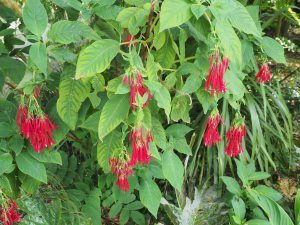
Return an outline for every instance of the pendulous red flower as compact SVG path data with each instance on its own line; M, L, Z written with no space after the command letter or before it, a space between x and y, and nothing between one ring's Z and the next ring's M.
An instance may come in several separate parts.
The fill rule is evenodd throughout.
M244 123L240 124L235 124L229 129L225 135L227 139L227 144L225 148L225 154L231 157L237 156L243 152L243 149L241 143L243 138L246 134L246 127Z
M226 71L228 68L229 63L228 58L224 57L221 61L220 57L219 52L220 51L216 50L213 55L210 56L209 61L210 66L208 75L205 83L204 88L206 91L210 91L211 95L218 95L221 93L225 93L226 91L226 86L224 82L224 75Z
M33 114L28 112L28 107L25 105L20 105L18 109L16 121L20 131L25 138L28 138L34 150L38 153L54 144L53 136L52 132L56 129L56 127L51 121L45 113L35 116Z
M149 154L149 145L152 140L152 137L150 131L146 131L145 135L144 136L142 127L137 127L132 130L130 134L130 138L132 149L132 153L130 163L130 165L135 166L138 161L141 165L143 163L148 165L151 159L151 157Z
M206 122L206 128L204 136L204 145L209 147L221 141L221 139L218 130L218 126L221 120L221 115L217 112L215 113L213 112Z
M111 158L109 161L111 168L112 173L115 174L117 179L116 183L119 188L123 191L125 192L130 190L130 186L128 181L128 177L133 174L133 171L131 166L128 161L124 160L123 161L120 157L119 159Z
M258 83L262 83L262 84L266 83L266 82L271 80L271 74L267 63L263 65L262 65L256 76L256 79Z
M152 96L148 88L144 86L143 82L143 78L140 72L137 72L135 77L130 76L130 105L133 110L136 110L137 108L137 104L136 99L137 101L137 95L141 96L142 98L147 92L147 99L143 105L143 108L147 107L149 103L149 101L152 97ZM123 81L124 82L127 80Z
M20 216L17 211L19 208L11 198L6 206L7 207L1 206L0 209L0 221L1 221L3 225L12 225L15 223L21 222L20 221Z

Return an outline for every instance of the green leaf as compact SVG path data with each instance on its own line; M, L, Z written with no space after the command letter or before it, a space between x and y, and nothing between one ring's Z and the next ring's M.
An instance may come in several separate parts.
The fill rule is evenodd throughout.
M48 20L47 13L43 5L41 4L40 0L27 0L25 5L23 9L23 20L28 30L39 37L42 35L45 30L47 26Z
M199 19L205 12L207 8L207 7L203 5L194 4L192 5L191 6L191 10L196 19Z
M78 116L78 112L82 103L86 98L88 95L90 91L90 85L87 83L85 83L80 80L75 80L72 78L68 78L61 81L59 87L59 98L57 102L57 111L60 117L70 128L74 130L77 122Z
M242 199L237 197L238 198L233 198L233 200L231 201L234 211L235 215L237 215L242 221L245 218L246 210L245 204L243 200Z
M129 100L128 95L114 95L112 98L107 101L102 110L99 123L98 131L99 139L101 140L108 134L112 131L127 117L129 110L130 105L129 104Z
M33 44L32 44L30 48L29 55L31 59L38 68L42 73L47 74L47 50L45 44L38 42Z
M247 225L270 225L270 222L265 220L259 219L253 219L248 221L244 224Z
M101 113L101 111L98 111L94 113L87 118L79 127L89 130L96 132L98 132L99 120Z
M182 137L184 138L177 138L173 139L173 143L174 149L181 153L189 155L193 154L192 153L190 146L187 143L186 138Z
M259 39L258 39L262 47L266 54L278 63L281 63L286 64L286 60L284 54L284 50L282 46L275 40L269 37L264 37Z
M120 212L122 208L122 204L119 202L118 202L114 204L110 207L109 213L109 217L111 218L115 218L119 212Z
M281 206L272 200L265 196L257 193L256 191L249 189L248 191L251 196L262 209L268 217L271 224L274 225L280 224L289 225L293 225L293 223L291 219Z
M300 189L298 189L295 199L294 210L295 214L296 224L298 224L299 225L300 221Z
M36 153L32 148L28 148L28 151L31 156L40 162L45 163L51 163L55 164L62 165L62 159L60 153L57 151L51 150L47 151L43 151L39 153Z
M74 42L78 42L82 40L97 40L100 38L98 34L90 27L87 25L83 23L78 21L73 21L61 20L53 24L48 34L49 39L50 39L54 42L60 43L63 44L69 44Z
M161 7L160 18L160 32L166 29L178 26L188 21L192 16L191 8L191 4L188 1L184 0L164 0Z
M183 183L184 173L184 168L182 163L180 159L174 152L170 150L165 150L162 156L162 169L163 173L166 178L170 183L173 187L180 191Z
M93 225L101 225L101 211L100 202L99 191L98 189L94 189L94 190L90 192L88 196L85 200L85 204L82 208L82 210L91 220Z
M269 173L263 172L254 172L253 174L249 175L248 180L252 180L254 181L266 179L270 177L271 175Z
M236 180L234 178L226 176L222 176L220 177L225 184L228 191L232 193L237 195L241 195L241 190L240 186Z
M166 129L166 133L170 136L174 137L175 138L181 138L183 137L191 131L193 130L193 129L184 124L180 124L176 123L178 124L174 124L170 126Z
M10 124L6 122L0 122L0 138L6 138L11 136L15 134L17 132L12 128L14 127Z
M12 166L13 158L9 153L3 153L1 154L0 155L0 174L1 176L5 173L11 170Z
M154 53L155 59L163 68L170 68L174 62L176 54L176 53L173 47L173 42L168 32L165 39L165 41L162 47Z
M136 35L139 31L139 27L141 27L145 25L149 14L149 10L143 8L133 7L130 7L123 9L119 14L116 19L120 24L122 28L128 28L129 32L133 35Z
M97 146L97 156L98 162L101 168L103 169L104 173L108 173L110 170L109 160L112 155L117 152L122 148L122 137L121 133L115 131L113 132L112 132L103 139L103 142L99 142Z
M255 190L259 193L266 196L275 201L279 201L282 197L282 196L279 192L272 188L264 185L259 185L255 187Z
M10 140L9 143L10 149L12 149L16 154L16 155L20 154L21 150L22 151L24 144L24 140L22 136L18 134L14 135Z
M18 83L21 81L25 73L26 67L24 63L19 60L6 56L2 57L0 57L0 77L9 77L13 82L17 84Z
M206 91L202 89L199 89L196 93L197 98L198 100L202 106L204 113L206 114L211 107L216 104L214 97L211 95Z
M145 219L143 214L137 211L131 211L130 214L130 216L135 223L135 224L140 225L145 225Z
M0 188L5 194L9 196L13 196L14 192L13 194L13 190L11 184L9 180L5 175L1 175L0 178Z
M50 49L50 53L59 63L64 64L62 63L67 62L75 65L77 59L77 55L75 54L70 50L66 48L53 48L55 49Z
M158 207L159 209L160 202L162 195L160 190L156 183L151 179L151 180L146 179L148 180L143 179L140 184L140 188L139 191L140 195L140 199L142 203L150 212L155 218L157 217Z
M226 93L232 94L232 99L234 100L238 100L242 99L247 90L239 76L238 71L227 70L224 77L224 81L225 81L228 92Z
M174 97L171 104L172 105L171 118L173 121L177 122L181 119L183 122L190 123L190 119L189 112L192 107L191 100L188 95L178 95Z
M161 123L156 117L152 117L152 122L153 138L154 142L158 147L162 149L166 149L167 145L167 140L165 131Z
M248 170L246 166L246 165L243 164L243 162L236 159L235 161L237 166L237 173L239 177L242 181L242 182L244 185L248 183L248 178L250 174L248 174Z
M192 94L192 93L197 91L201 86L203 78L204 77L200 74L193 74L189 76L186 81L182 89L183 92L188 94Z
M122 9L122 7L115 5L107 5L101 6L101 5L96 7L92 10L94 11L96 15L105 20L116 20L116 19L118 15Z
M130 211L126 209L123 209L120 214L119 221L121 225L123 225L127 224L128 221L130 216L130 212L129 214Z
M251 16L246 9L240 2L233 0L229 3L232 8L232 9L228 15L228 18L232 25L234 27L238 29L243 32L247 33L248 34L252 34L256 36L261 36L260 32L258 30L254 21Z
M44 164L40 162L35 159L27 152L21 152L16 158L16 162L18 167L20 171L44 183L47 183L47 177L46 170Z
M151 90L151 94L153 95L157 102L157 106L164 109L167 117L169 120L169 116L171 111L171 97L169 92L167 88L160 83L158 82L152 82L148 84L149 89Z
M149 152L151 156L159 160L161 160L161 157L159 152L154 142L150 142L149 147Z
M76 71L76 79L78 79L84 77L88 77L96 75L96 73L100 73L104 71L109 67L111 62L113 59L117 54L119 50L119 44L117 41L109 39L104 39L95 42L86 48L81 51L78 59Z
M241 68L242 64L242 57L241 44L240 40L236 34L230 23L225 20L217 20L215 29L218 36L221 42L221 46L224 50L224 56L228 57L231 63L235 64L237 68Z

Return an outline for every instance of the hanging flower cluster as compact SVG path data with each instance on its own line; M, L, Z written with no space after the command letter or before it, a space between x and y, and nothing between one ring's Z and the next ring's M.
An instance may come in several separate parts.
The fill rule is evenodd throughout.
M150 130L146 129L143 125L142 118L143 112L142 114L143 109L147 107L152 96L148 88L144 86L142 74L138 70L135 74L125 75L122 78L122 83L126 85L130 84L130 104L131 108L136 116L136 121L134 126L129 135L129 140L131 144L132 152L129 160L125 160L122 158L128 158L120 156L118 159L114 158L110 159L111 171L116 175L117 179L116 183L120 189L127 192L130 188L128 181L128 176L133 175L133 169L138 164L142 165L143 164L147 165L150 163L151 157L149 153L149 147L152 140L152 136Z
M266 83L266 82L271 80L271 74L267 63L263 65L262 65L256 76L256 79L258 83L262 83L262 84Z
M216 50L213 55L210 56L209 61L210 66L208 75L205 83L204 88L206 91L210 91L211 95L218 95L221 93L225 93L226 91L226 86L224 80L224 75L226 71L228 68L229 63L228 58L224 57L223 57L222 61L218 50Z
M218 111L219 110L215 109L210 116L206 122L206 128L204 136L204 145L210 147L215 144L221 141L221 139L218 130L218 126L221 121L221 116Z
M232 126L231 127L227 132L225 135L227 139L227 144L225 148L225 154L231 157L237 156L243 152L243 148L241 144L242 141L244 136L246 135L246 127L244 123L244 121L237 121L239 122L234 121Z
M111 158L110 161L109 161L112 173L116 175L117 179L116 183L119 188L123 191L127 191L130 190L130 186L128 181L128 177L133 174L133 171L131 166L129 162L128 161L121 158L115 159L117 158Z
M130 134L130 138L132 149L132 153L130 163L130 165L135 166L138 161L141 165L143 163L147 165L148 165L151 159L150 155L149 154L149 145L152 140L151 132L147 131L145 135L143 135L143 128L141 127L137 127L132 130Z
M5 205L3 204L0 208L0 221L1 221L3 225L12 225L16 223L20 222L20 215L18 214L18 210L19 208L13 200L14 199L10 199Z
M33 115L33 113L29 112L28 107L25 105L20 105L18 108L16 122L20 131L24 137L25 138L29 139L30 142L34 150L38 153L54 144L53 136L52 132L56 129L56 126L53 124L45 113L42 113L36 116Z

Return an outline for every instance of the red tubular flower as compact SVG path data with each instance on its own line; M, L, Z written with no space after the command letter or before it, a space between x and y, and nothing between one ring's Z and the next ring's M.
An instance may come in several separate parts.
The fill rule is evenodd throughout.
M221 120L221 117L219 113L218 113L210 116L206 122L206 130L204 136L204 145L209 147L221 141L221 139L218 130L218 126Z
M210 66L208 75L205 83L204 88L206 91L210 91L211 95L218 95L221 93L225 93L226 91L226 87L224 81L224 75L228 67L229 62L227 58L223 57L222 61L220 61L219 51L215 51L213 55L210 56L209 62Z
M132 153L130 163L130 165L135 166L138 161L140 164L144 163L148 165L151 159L150 155L149 154L149 145L152 140L151 132L147 131L145 136L143 135L143 131L142 127L138 127L131 131L130 136L131 143L132 149Z
M229 129L225 135L227 138L227 144L225 148L225 154L231 157L237 156L243 152L243 149L241 143L243 138L246 134L246 128L245 124L241 124L243 125L234 125Z
M12 225L15 223L21 222L20 221L20 216L17 211L19 207L18 207L12 199L10 199L6 207L3 207L3 205L0 209L0 221L1 221L3 225Z
M147 92L148 96L148 97L146 101L143 105L143 108L147 107L149 103L149 101L152 97L152 96L148 88L146 88L143 84L143 79L141 73L138 72L134 78L130 77L130 105L133 110L136 110L137 106L137 101L136 103L137 98L137 94L139 94L142 98Z
M128 162L121 159L116 160L115 158L111 158L109 162L110 164L112 173L116 175L117 180L116 183L119 188L123 191L125 192L131 189L128 181L128 177L133 174L133 172L132 168Z
M27 106L22 106L20 105L18 109L16 121L17 124L21 133L22 133L25 138L28 138L34 150L38 153L46 148L48 148L55 143L52 137L53 137L52 131L56 129L56 127L50 120L46 114L41 115L36 117L29 113L28 110Z
M271 74L269 69L268 64L263 64L265 65L262 65L256 76L256 79L258 83L262 83L262 84L266 83L266 82L271 80Z

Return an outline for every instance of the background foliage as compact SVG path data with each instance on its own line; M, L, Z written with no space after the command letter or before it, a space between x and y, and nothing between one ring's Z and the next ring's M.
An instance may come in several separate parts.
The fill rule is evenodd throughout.
M0 0L0 86L2 90L0 101L0 193L15 199L20 207L22 216L21 224L162 224L287 224L300 224L300 193L296 194L299 183L299 149L295 145L299 140L299 49L299 28L298 3L293 1L183 0L150 1L146 0L53 0L49 1L31 0L20 2ZM129 192L121 192L115 184L115 176L110 173L109 158L125 147L130 152L128 136L137 114L130 110L128 88L122 84L122 76L133 68L141 71L153 97L142 113L143 123L152 132L153 140L150 146L151 161L149 166L137 166L134 176L129 177L131 188ZM50 149L37 154L19 132L15 120L17 109L21 96L31 95L37 84L41 90L39 104L58 128L54 133L55 145ZM228 92L218 97L212 97L203 87L209 68L208 58L217 47L229 59L230 65L225 77ZM243 142L244 153L234 160L224 155L225 135L237 111L246 117L247 135ZM217 105L224 122L220 129L222 141L212 148L206 148L202 143L206 119ZM260 66L266 59L270 62L273 73L272 83L259 85L254 78ZM128 44L126 31L135 36L135 40Z

